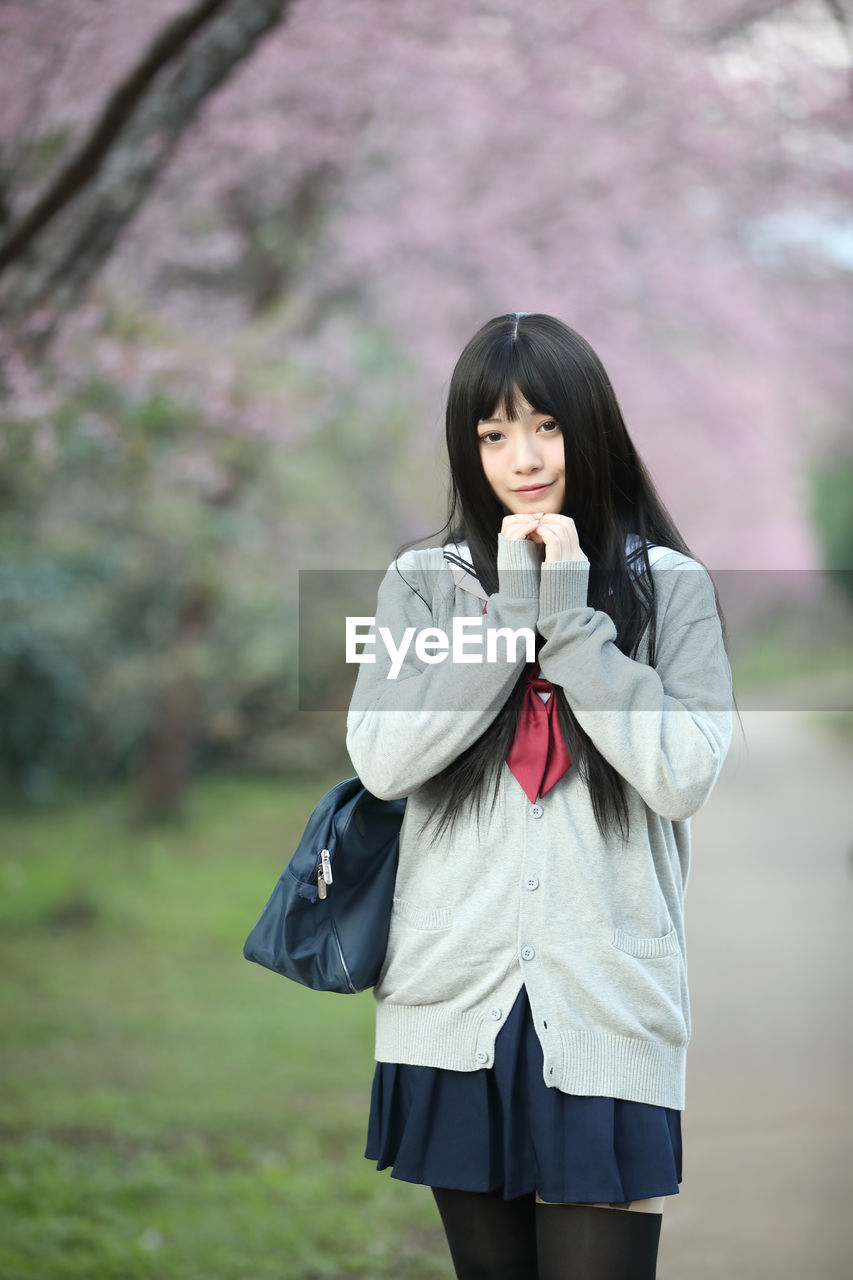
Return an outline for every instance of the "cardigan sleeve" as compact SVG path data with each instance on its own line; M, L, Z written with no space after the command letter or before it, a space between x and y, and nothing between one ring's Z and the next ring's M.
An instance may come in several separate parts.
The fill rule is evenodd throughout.
M615 625L606 613L581 604L561 561L545 567L541 580L539 628L546 641L539 654L542 674L562 687L578 722L605 758L640 795L651 810L670 820L686 820L704 804L717 778L731 739L732 683L712 581L702 566L675 552L652 569L655 584L657 629L655 667L626 656L617 646Z
M476 740L492 722L517 681L527 657L523 642L511 647L495 635L497 661L454 661L452 652L439 662L428 662L416 653L415 636L426 628L449 628L454 615L453 579L448 569L424 569L423 553L408 553L389 569L380 585L370 651L376 661L360 663L347 720L347 749L357 773L370 792L385 800L406 796L438 774ZM482 655L485 660L489 633L527 628L534 634L539 606L539 564L531 543L500 539L498 557L499 591L488 598L485 616L480 598L461 591L457 593L473 623L482 623ZM409 639L404 658L394 663L379 629L386 628L397 650ZM475 641L479 626L470 627ZM470 641L467 652L477 652Z

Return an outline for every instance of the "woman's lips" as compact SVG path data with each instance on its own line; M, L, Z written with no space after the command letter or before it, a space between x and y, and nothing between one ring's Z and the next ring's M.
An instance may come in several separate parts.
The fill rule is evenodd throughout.
M534 497L545 491L554 482L549 482L545 484L515 490L514 492L519 495L526 497Z

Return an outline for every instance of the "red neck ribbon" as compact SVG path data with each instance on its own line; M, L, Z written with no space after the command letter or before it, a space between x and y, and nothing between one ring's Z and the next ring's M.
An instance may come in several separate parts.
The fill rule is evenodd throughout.
M528 668L526 678L527 684L514 740L506 757L506 763L531 802L546 794L566 772L572 763L559 723L555 687L550 681L536 674L537 667L532 664ZM538 694L550 691L551 696L544 703Z

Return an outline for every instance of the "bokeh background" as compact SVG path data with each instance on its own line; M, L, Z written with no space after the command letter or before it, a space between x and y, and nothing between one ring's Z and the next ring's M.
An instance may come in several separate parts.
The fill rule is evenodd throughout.
M405 540L425 539L444 522L443 400L455 356L480 323L507 310L551 311L584 333L608 367L633 437L689 544L715 574L726 609L742 725L716 794L696 823L691 976L696 1006L685 1186L665 1218L660 1276L847 1276L853 1246L840 1189L849 1184L850 942L850 619L853 560L853 292L853 11L848 0L525 0L148 0L5 0L0 6L0 869L4 1010L0 1272L5 1277L449 1276L449 1264L429 1195L372 1173L360 1154L371 1068L371 999L314 996L242 964L239 949L319 793L348 770L341 713L299 710L299 570L384 567Z

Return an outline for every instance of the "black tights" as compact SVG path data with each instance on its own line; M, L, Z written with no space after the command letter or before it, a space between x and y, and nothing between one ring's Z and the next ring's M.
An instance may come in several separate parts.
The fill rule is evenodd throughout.
M654 1280L662 1214L581 1205L536 1203L533 1193L506 1202L499 1193L479 1193L432 1188L444 1226L458 1280Z

